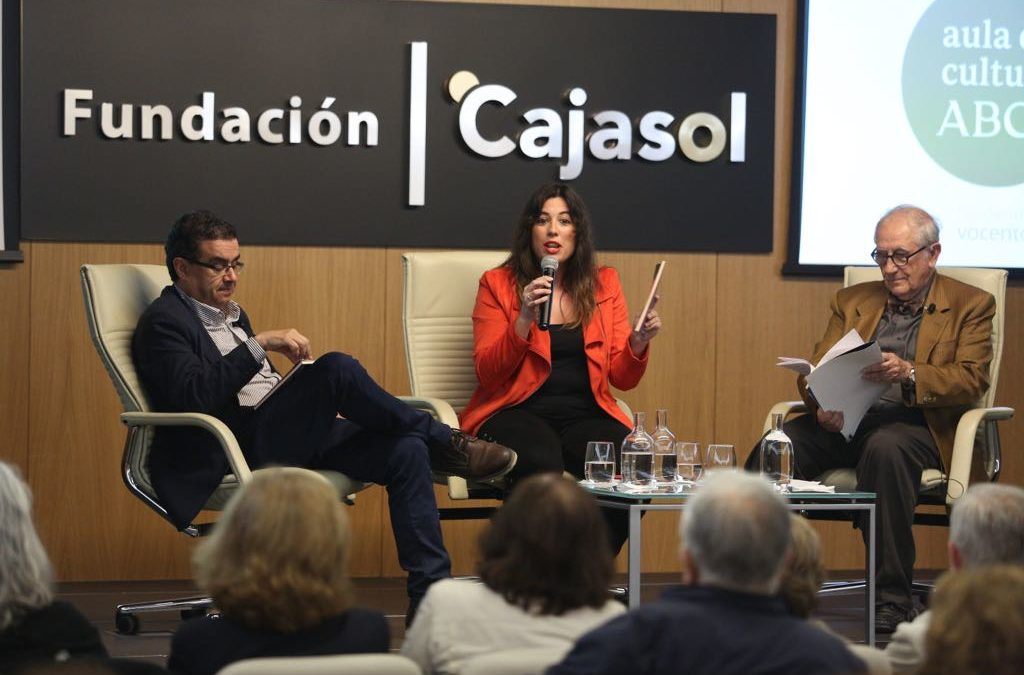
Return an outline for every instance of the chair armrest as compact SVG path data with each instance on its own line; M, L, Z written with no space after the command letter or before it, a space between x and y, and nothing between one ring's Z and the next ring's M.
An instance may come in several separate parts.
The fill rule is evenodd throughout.
M209 432L218 440L239 483L245 483L251 480L252 474L232 431L220 420L212 416L200 413L186 412L181 413L127 412L121 415L121 421L129 427L152 426L190 426L202 428Z
M947 507L951 507L966 490L969 484L977 431L982 422L1006 420L1012 418L1015 411L1009 407L992 407L970 409L962 415L958 423L955 436L951 464L948 475L946 501Z
M784 422L790 415L807 412L807 408L804 402L800 400L794 401L785 401L777 403L772 407L767 416L763 428L765 434L771 430L772 415L776 413L782 413Z
M453 428L458 428L459 424L458 417L453 408L448 402L442 399L433 397L399 396L398 399L404 402L411 407L431 414L436 420Z

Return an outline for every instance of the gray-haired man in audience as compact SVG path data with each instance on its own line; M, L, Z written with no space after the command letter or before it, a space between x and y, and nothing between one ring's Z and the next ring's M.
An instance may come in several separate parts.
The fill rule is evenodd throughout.
M790 614L776 594L789 549L790 518L784 499L761 477L733 471L714 472L689 503L680 526L683 585L666 593L659 601L638 608L581 637L564 660L547 671L548 675L632 673L636 674L805 673L863 673L865 664L851 654L841 640Z
M984 483L972 487L956 503L951 513L948 552L951 570L974 568L995 564L1011 564L1024 565L1024 487ZM889 659L896 673L913 671L923 662L925 655L925 636L932 616L927 610L912 621L899 624L884 652Z

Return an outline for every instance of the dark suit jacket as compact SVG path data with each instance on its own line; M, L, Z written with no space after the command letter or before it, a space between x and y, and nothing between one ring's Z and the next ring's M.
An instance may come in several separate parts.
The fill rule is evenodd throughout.
M243 344L222 356L192 307L172 286L168 286L141 316L133 338L132 351L135 364L153 409L160 412L199 412L209 414L225 422L239 436L242 412L237 400L237 392L262 368ZM157 430L151 453L149 466L154 487L176 526L183 529L196 516L230 467L215 438L202 429L165 427ZM238 324L251 336L253 332L246 314L242 312ZM245 448L244 439L240 437L238 442Z
M924 306L935 305L935 312L924 312L920 325L914 362L916 384L914 397L909 404L922 410L945 467L950 466L956 426L963 412L976 403L989 387L989 365L993 357L991 341L992 320L995 312L995 301L990 293L936 273ZM885 309L888 293L882 281L855 285L838 291L831 303L832 314L824 336L816 346L812 362L817 363L827 350L854 327L865 340L874 335ZM812 411L816 408L807 394L803 376L799 380L800 393Z
M331 617L312 627L284 633L249 628L226 616L218 618L205 617L188 620L182 623L173 637L167 667L178 675L213 675L226 666L239 660L264 657L305 656L368 653L387 653L389 646L389 627L383 615L373 610L352 608L339 615Z
M548 669L545 675L616 675L627 673L638 675L699 675L744 674L748 675L854 673L865 672L864 664L848 650L841 640L805 620L789 615L780 599L705 586L671 588L658 601L645 604L608 622L580 638L562 662Z

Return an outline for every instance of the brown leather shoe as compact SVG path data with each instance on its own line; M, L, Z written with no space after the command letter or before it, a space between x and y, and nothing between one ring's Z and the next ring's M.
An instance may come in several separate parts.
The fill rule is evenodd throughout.
M514 467L517 460L517 454L511 449L494 442L486 441L453 428L450 446L442 450L434 451L431 456L432 469L437 473L458 476L476 481L491 481L505 475Z

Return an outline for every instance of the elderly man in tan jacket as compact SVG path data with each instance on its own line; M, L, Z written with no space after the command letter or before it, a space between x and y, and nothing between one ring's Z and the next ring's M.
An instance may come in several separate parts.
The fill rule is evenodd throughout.
M995 302L991 294L936 273L936 264L941 251L936 223L928 213L916 207L900 206L886 213L876 226L872 258L880 267L884 280L855 285L838 291L831 304L832 312L825 334L815 348L814 363L852 328L864 338L878 341L883 360L863 370L862 378L888 385L878 402L872 407L849 442L839 433L843 425L842 412L819 409L807 392L802 376L798 385L811 413L786 424L785 430L794 442L795 474L811 480L830 468L849 467L857 469L857 489L877 493L877 597L876 630L890 634L900 622L910 620L916 615L910 591L915 552L912 530L913 514L923 469L949 467L957 421L966 409L975 403L989 386L989 364L992 358L991 333Z

